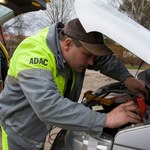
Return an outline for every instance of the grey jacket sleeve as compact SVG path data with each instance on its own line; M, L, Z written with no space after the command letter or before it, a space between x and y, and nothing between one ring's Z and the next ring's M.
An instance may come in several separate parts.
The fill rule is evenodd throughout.
M31 70L27 70L21 71L18 75L18 79L22 90L32 108L40 120L46 124L47 126L51 126L53 125L64 129L78 131L85 132L89 134L94 135L96 136L101 134L102 131L105 124L106 116L106 114L102 113L101 114L90 109L81 104L73 102L70 100L61 96L58 89L56 85L53 81L53 77L50 71L42 69L29 69Z
M122 82L128 77L132 76L132 74L128 71L123 63L114 55L108 55L104 56L100 56L95 58L94 66L90 66L89 69L93 69L94 70L99 71L103 74L107 76Z

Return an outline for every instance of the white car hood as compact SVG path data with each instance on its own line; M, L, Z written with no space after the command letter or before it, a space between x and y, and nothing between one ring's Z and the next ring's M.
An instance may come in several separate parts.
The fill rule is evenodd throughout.
M76 0L75 3L75 10L78 17L86 31L86 32L97 31L102 33L118 43L143 60L148 63L150 64L150 31L145 28L125 15L114 8L103 0Z

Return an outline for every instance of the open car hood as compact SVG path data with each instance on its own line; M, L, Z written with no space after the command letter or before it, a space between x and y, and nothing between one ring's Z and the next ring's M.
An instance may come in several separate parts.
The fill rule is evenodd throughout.
M102 33L118 43L143 60L148 63L150 64L150 31L145 28L125 15L114 8L103 0L76 0L75 3L75 10L78 17L84 27L86 31L86 32L97 31Z
M46 9L46 2L48 2L51 0L6 0L8 1L4 0L0 0L0 26L6 22L7 21L14 17L23 13L25 13L33 11L44 10Z

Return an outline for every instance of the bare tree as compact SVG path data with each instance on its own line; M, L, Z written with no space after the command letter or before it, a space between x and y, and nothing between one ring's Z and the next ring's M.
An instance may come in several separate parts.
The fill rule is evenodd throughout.
M20 16L15 17L14 19L9 22L5 23L2 27L2 31L4 36L4 38L6 45L7 50L10 56L11 56L13 52L16 48L19 43L26 37L22 36L24 35L24 28L28 26L27 25L23 19L21 14ZM5 38L5 36L8 37L9 35L9 38Z
M74 0L53 0L52 2L47 4L47 9L43 11L33 12L35 13L27 13L23 15L19 16L14 19L13 19L12 23L5 24L3 27L3 32L11 34L24 35L22 34L26 33L30 35L33 32L39 29L43 28L52 24L59 21L65 23L75 17L74 4Z
M148 29L150 29L150 0L110 0L110 2L111 2L113 6L118 7L119 11L123 12L124 13L128 14L128 16L129 16L137 22L142 25Z
M46 9L45 13L47 17L43 18L42 23L39 24L46 26L44 25L49 25L59 21L65 23L74 17L72 16L75 16L74 5L74 0L55 0L53 1L47 5L47 11Z
M2 27L4 33L7 34L14 34L15 32L15 35L22 35L23 33L23 29L26 25L24 19L23 21L22 15L20 15L18 16L14 18L12 18L14 19L10 21L5 23Z

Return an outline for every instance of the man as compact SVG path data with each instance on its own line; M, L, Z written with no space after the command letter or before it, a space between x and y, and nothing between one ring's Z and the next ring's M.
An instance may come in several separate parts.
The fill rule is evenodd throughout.
M74 19L64 26L62 23L57 23L33 36L25 39L18 47L14 53L10 63L10 67L8 73L5 83L5 87L0 96L0 116L3 132L3 140L7 140L3 146L7 146L9 150L38 150L43 149L44 144L47 133L51 130L53 126L68 130L85 132L93 136L100 136L104 127L115 128L123 125L127 123L137 123L141 122L141 118L138 114L138 109L133 102L128 102L119 106L108 114L94 112L81 104L77 103L81 91L86 68L96 70L110 77L118 80L124 83L130 90L135 91L144 90L144 84L132 77L132 75L128 72L124 66L112 53L104 44L103 41L102 34L96 32L92 32L87 34L78 19Z

